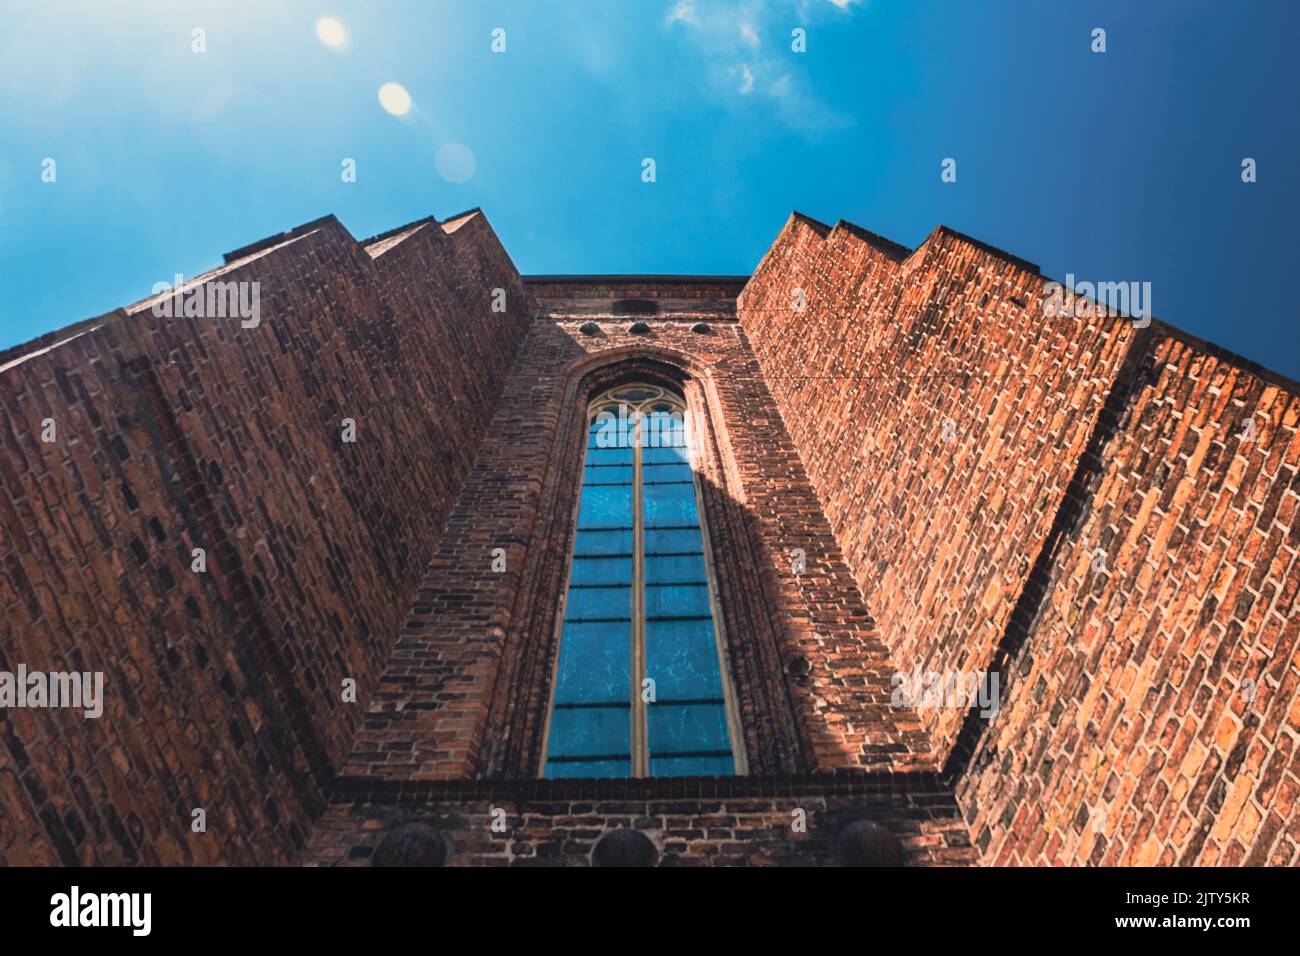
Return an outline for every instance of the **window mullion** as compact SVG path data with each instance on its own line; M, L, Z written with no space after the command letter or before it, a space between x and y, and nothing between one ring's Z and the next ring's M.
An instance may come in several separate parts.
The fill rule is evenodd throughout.
M641 435L642 419L637 417L633 431L633 526L634 532L633 549L632 638L632 777L649 777L647 712L642 690L646 668L645 631L644 561L645 537L643 514L643 481Z

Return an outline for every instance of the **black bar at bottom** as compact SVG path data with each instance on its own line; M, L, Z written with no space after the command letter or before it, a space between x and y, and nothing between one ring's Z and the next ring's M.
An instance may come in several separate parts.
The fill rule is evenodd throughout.
M938 927L954 949L968 949L994 927L1001 945L1020 938L1030 950L1062 941L1127 940L1145 947L1180 947L1194 939L1229 948L1291 936L1297 873L1287 869L858 869L832 867L795 873L767 868L707 872L599 875L578 869L560 876L453 867L417 871L367 868L0 869L0 929L8 952L23 952L12 945L34 938L114 942L130 947L146 938L172 944L291 943L296 950L317 940L332 949L349 940L372 944L420 930L469 943L519 937L500 924L540 926L571 907L574 892L581 892L585 936L607 918L613 930L626 918L627 890L741 895L748 913L767 912L766 920L727 921L728 946L738 933L769 932L785 917L793 929L819 917L841 924L847 933L866 928L861 917L869 910L894 931L922 941ZM103 911L125 915L118 926L51 925L69 920L74 886L80 914L99 909L100 894L113 894L117 901ZM129 916L146 912L142 895L134 909L119 894L147 894L148 936L137 936ZM663 932L686 932L686 924ZM498 902L509 912L492 913Z

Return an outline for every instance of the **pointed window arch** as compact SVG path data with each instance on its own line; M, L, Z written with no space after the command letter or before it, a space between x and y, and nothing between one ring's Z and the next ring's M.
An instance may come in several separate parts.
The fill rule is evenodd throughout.
M578 509L544 748L543 776L602 778L665 776L719 776L745 772L737 712L720 639L720 620L685 403L679 393L656 384L625 384L599 394L589 403Z

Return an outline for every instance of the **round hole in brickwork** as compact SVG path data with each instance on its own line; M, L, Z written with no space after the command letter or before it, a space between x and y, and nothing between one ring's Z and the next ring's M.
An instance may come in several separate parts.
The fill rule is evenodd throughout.
M811 661L804 654L796 654L789 659L785 666L786 672L792 677L797 680L804 680L810 676L812 669Z
M880 823L868 820L858 820L845 827L835 839L835 849L838 860L842 865L860 867L895 867L903 865L904 855L902 845L894 834Z
M649 334L651 330L649 324L643 321L639 321L632 324L629 328L629 332L636 334Z
M371 866L402 867L440 867L444 865L449 854L449 847L444 837L433 827L424 823L409 823L397 827L386 834L377 847L371 861Z
M579 328L579 331L583 334L589 336L599 336L601 331L598 324L591 321L583 323Z
M700 334L711 334L712 330L708 324L703 322L698 322L691 327L692 332Z
M643 833L637 830L625 827L609 831L598 840L592 852L592 865L599 867L654 867L658 861L659 853L651 840Z

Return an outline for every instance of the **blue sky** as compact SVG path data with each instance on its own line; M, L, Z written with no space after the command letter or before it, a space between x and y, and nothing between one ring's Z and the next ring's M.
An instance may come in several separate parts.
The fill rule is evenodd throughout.
M333 211L359 239L422 216L482 206L522 272L746 273L753 268L793 208L830 222L842 217L912 247L942 222L1037 263L1049 277L1096 281L1150 281L1155 315L1291 376L1300 377L1300 311L1291 295L1300 261L1295 219L1300 211L1300 69L1291 46L1300 32L1300 4L1276 2L887 2L880 0L617 0L224 2L54 1L7 8L0 30L0 348L138 299L177 272L190 276L218 264L223 252ZM413 105L402 117L382 109L377 91L388 82L405 87ZM347 33L339 48L317 37L319 19L333 16ZM1258 182L1240 181L1244 157L1257 160ZM941 162L957 159L957 182L941 183ZM1106 29L1106 53L1091 52L1094 27ZM806 53L790 49L794 28L806 30ZM342 182L341 162L355 159L357 182ZM41 182L45 158L56 159L56 182ZM205 30L206 53L192 52L194 27ZM657 163L654 184L640 178L646 156ZM505 29L505 53L490 50L496 27Z

